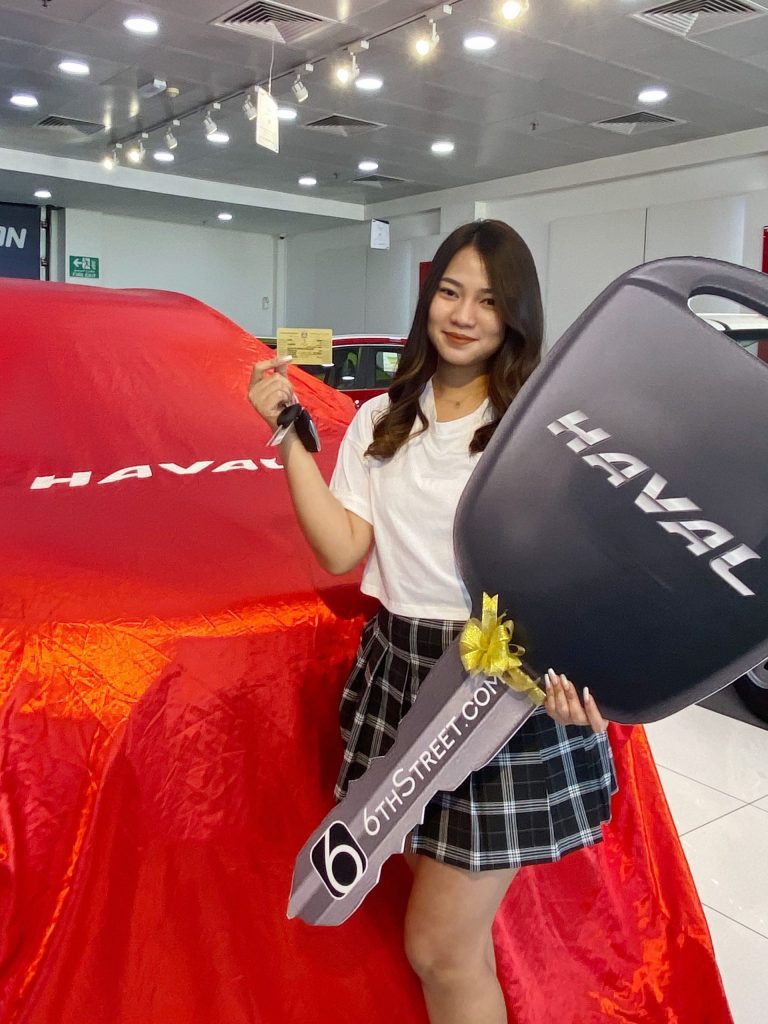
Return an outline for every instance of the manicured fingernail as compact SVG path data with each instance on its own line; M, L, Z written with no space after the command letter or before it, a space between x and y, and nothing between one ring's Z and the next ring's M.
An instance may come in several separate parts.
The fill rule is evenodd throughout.
M568 691L570 684L567 678L563 674L562 679L562 684L564 689Z
M547 691L551 691L552 687L552 683L548 675L545 675L545 687Z
M587 702L591 700L591 696L588 687L585 686L583 689L583 697L585 702Z

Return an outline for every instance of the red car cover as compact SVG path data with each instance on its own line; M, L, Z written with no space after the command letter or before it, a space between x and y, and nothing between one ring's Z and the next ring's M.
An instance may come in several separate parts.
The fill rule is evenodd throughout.
M401 928L409 881L400 857L389 861L382 881L351 920L337 928L313 928L284 917L295 855L328 808L341 749L335 711L366 612L354 575L334 579L318 569L295 523L279 459L245 394L251 365L270 351L225 318L184 295L3 280L0 421L0 684L0 1019L8 1024L319 1024L334 1021L427 1024L421 993L402 953ZM730 1021L705 922L641 728L612 730L620 787L603 845L519 874L496 921L497 955L511 1019L520 1024L619 1022L725 1024ZM292 368L294 390L315 416L324 446L318 462L327 477L352 408L348 399Z

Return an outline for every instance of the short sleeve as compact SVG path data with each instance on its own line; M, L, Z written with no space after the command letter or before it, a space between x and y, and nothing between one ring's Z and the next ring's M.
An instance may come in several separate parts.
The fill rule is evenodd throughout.
M380 405L376 398L358 410L343 439L339 451L335 468L329 486L332 493L341 502L343 506L373 525L373 513L371 495L370 469L372 460L364 455L373 437L372 418L375 409L371 407Z

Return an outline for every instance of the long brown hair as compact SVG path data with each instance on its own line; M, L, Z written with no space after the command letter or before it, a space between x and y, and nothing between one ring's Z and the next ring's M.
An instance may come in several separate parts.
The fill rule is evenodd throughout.
M437 368L437 353L428 335L428 317L431 304L450 261L461 250L469 246L477 252L484 264L499 317L505 329L501 346L489 361L489 398L496 418L475 430L469 449L473 453L484 450L508 406L539 362L543 335L543 314L539 282L531 252L523 239L506 223L496 220L479 220L459 227L446 238L437 251L421 290L408 340L389 391L390 403L387 410L375 423L372 442L365 454L382 459L391 458L409 438L417 415L422 424L421 433L428 427L419 403L422 390Z

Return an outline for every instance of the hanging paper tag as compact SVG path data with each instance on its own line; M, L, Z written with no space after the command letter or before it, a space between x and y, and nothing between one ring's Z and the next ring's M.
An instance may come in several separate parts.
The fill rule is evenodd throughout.
M390 247L390 226L389 221L379 220L371 220L371 236L370 245L372 249L377 249L388 250Z
M278 103L264 88L258 87L257 94L256 143L276 153L279 153L279 121L277 113Z

